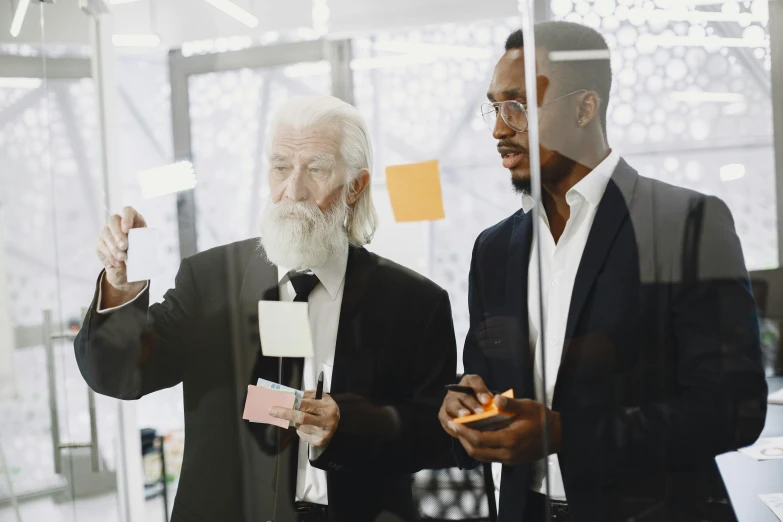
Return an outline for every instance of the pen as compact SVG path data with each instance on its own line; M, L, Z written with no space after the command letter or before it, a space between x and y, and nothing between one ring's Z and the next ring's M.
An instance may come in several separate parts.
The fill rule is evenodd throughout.
M315 399L317 400L321 400L322 398L323 393L324 377L324 373L322 369L319 374L317 384L316 395Z
M470 387L456 384L450 384L446 386L446 390L458 393L462 393L470 395L476 398L476 393L474 389ZM496 395L497 393L491 390L490 391L491 394Z

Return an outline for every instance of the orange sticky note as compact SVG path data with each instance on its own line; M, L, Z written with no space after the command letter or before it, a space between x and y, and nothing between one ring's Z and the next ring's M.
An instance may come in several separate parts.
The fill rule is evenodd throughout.
M274 425L283 428L289 428L289 421L272 417L269 413L270 407L280 407L292 409L295 401L295 394L273 390L252 385L248 385L248 392L245 406L243 414L243 419L253 422L264 423Z
M445 218L442 196L438 160L392 166L386 168L387 189L390 197L392 209L397 222L437 220Z
M462 424L475 429L492 431L491 430L505 425L510 418L514 417L513 414L501 411L496 405L493 397L490 403L483 407L483 412L453 419L454 423ZM510 389L500 395L511 399L515 398L513 389Z

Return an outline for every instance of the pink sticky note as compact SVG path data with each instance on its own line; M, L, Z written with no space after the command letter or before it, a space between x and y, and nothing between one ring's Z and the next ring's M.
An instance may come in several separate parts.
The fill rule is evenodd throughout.
M289 421L272 417L269 413L270 407L280 407L292 409L295 402L295 397L293 394L264 388L252 385L248 385L248 392L243 417L244 421L245 420L273 425L283 428L289 428Z

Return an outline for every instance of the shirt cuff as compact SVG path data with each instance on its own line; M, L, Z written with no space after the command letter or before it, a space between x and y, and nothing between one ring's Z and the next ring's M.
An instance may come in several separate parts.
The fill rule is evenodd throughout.
M101 308L102 298L102 288L105 275L105 270L101 275L100 279L98 283L98 297L96 305L96 309L97 313L102 314L109 314L126 306L132 303L142 294L149 288L149 281L146 282L145 286L134 298L127 302L121 305L115 307L107 308Z
M308 457L310 461L315 461L321 456L328 446L320 447L315 447L308 443Z

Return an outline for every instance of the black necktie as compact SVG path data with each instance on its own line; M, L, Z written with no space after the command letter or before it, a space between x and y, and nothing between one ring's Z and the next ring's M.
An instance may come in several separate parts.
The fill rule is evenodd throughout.
M296 293L294 300L296 302L307 302L310 294L317 284L318 286L319 280L316 274L291 271L288 274L289 279Z

